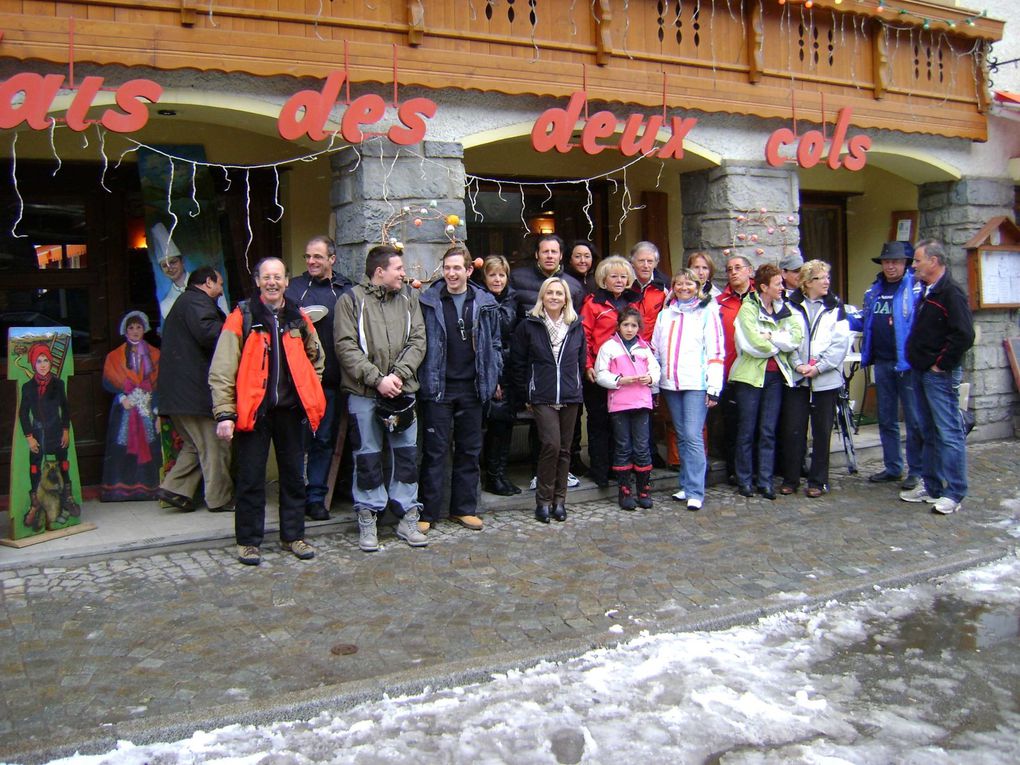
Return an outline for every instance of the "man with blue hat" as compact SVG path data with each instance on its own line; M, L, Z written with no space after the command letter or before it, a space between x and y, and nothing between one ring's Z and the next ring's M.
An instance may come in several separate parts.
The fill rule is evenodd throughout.
M908 265L913 260L913 248L908 241L893 241L884 243L880 256L871 260L883 267L874 283L865 293L860 320L862 334L861 366L873 366L872 378L876 388L879 430L884 462L883 470L869 476L868 480L875 483L900 481L903 473L903 452L900 445L899 410L902 404L906 426L906 452L907 474L901 485L901 489L910 490L916 487L922 473L922 438L916 411L909 364L906 357L905 344L913 324L915 307L921 289Z

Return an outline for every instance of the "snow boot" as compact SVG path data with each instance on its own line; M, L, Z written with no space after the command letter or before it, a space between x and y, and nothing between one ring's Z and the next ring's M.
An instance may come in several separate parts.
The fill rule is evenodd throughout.
M618 502L622 510L632 511L636 509L636 504L632 487L631 478L631 470L614 471L618 481Z
M651 495L651 470L634 470L635 477L637 498L636 502L637 506L644 509L648 509L653 507L653 501Z

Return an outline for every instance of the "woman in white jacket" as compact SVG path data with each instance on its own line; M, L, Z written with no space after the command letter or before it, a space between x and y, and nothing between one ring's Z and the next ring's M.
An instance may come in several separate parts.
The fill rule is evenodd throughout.
M707 411L717 403L723 380L725 342L716 301L702 292L702 285L691 269L681 269L673 278L671 293L657 319L652 338L652 345L661 369L659 388L666 401L676 433L678 449L682 462L678 490L672 497L678 501L686 501L688 510L698 511L704 503L706 461L703 431Z
M793 494L799 485L802 464L806 450L807 424L811 422L812 446L806 493L808 497L818 498L825 492L828 482L830 442L838 393L844 382L843 364L850 345L850 330L843 304L838 297L830 293L830 266L821 260L810 260L801 267L799 288L788 297L794 319L802 325L803 338L790 357L793 374L790 386L784 390L780 428L780 438L783 446L781 495Z

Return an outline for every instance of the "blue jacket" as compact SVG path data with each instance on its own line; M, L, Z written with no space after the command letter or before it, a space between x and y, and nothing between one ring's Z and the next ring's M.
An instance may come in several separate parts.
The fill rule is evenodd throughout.
M485 402L491 399L500 380L503 368L503 357L500 336L499 306L488 291L468 282L469 298L471 302L471 326L473 347L475 352L476 390L480 401ZM426 329L427 347L425 358L418 370L419 398L432 401L442 401L445 395L446 375L446 329L441 301L446 287L445 281L437 281L421 294L420 303Z
M916 302L921 290L921 285L916 281L912 269L907 269L897 286L893 301L893 324L897 353L896 371L909 371L910 366L907 360L905 347L914 319ZM861 366L867 366L873 364L872 351L872 325L874 318L874 302L881 294L885 280L881 272L871 287L865 293L859 321L851 318L851 329L862 332L861 355Z

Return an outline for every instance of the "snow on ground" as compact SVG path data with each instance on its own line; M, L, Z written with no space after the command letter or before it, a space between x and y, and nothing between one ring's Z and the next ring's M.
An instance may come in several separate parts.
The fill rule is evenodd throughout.
M58 761L62 765L210 763L241 765L292 763L718 763L904 764L1014 763L1020 760L1020 639L1020 561L1016 557L926 584L879 592L863 601L792 610L724 631L642 636L620 647L593 651L575 659L495 676L490 682L367 703L340 713L323 713L308 721L281 722L261 727L231 726L177 742L138 747L126 742L103 756L76 756Z

